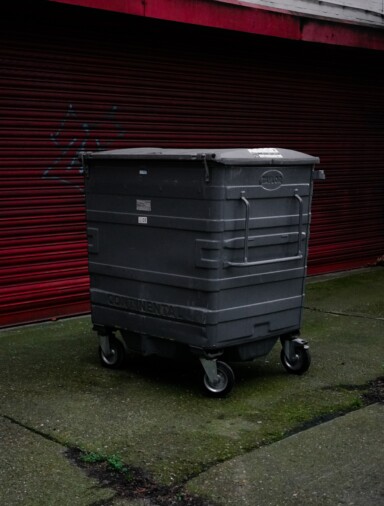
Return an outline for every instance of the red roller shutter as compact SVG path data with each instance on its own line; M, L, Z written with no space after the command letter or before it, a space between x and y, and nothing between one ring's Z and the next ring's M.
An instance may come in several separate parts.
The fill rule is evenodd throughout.
M78 151L149 145L173 147L279 146L303 151L320 157L328 181L316 186L309 266L312 273L362 266L384 254L384 156L382 149L384 122L384 82L377 72L382 54L247 36L232 33L143 20L134 17L76 11L75 21L70 7L52 7L44 10L45 20L34 10L27 22L11 14L4 19L0 39L0 206L0 326L88 312L88 278L82 177L77 159Z

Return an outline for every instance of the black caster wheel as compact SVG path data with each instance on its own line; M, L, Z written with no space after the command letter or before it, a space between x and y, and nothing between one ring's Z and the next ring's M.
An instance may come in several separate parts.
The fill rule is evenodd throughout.
M232 389L234 385L235 379L233 371L230 366L223 362L217 361L217 371L218 379L216 382L212 383L207 374L204 375L204 383L205 391L209 396L216 397L224 397L229 394Z
M109 338L110 352L109 356L105 355L101 347L99 347L99 356L101 364L104 367L112 369L118 369L122 367L125 361L126 356L124 346L116 337L112 336Z
M282 364L286 370L288 372L292 374L301 375L307 371L311 363L311 356L309 350L301 346L295 348L295 354L294 359L289 359L282 348L280 356Z

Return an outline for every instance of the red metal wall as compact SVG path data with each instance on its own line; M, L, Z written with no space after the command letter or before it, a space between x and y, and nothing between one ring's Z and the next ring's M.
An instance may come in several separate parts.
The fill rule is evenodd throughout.
M328 181L316 185L309 264L311 274L362 266L373 262L384 253L384 157L382 146L384 127L384 83L377 70L382 60L381 53L283 41L140 19L134 17L76 11L76 17L70 7L44 6L44 18L36 9L22 17L10 12L1 19L0 55L0 326L81 313L88 310L88 286L82 177L77 157L78 151L149 145L173 147L279 146L303 151L320 157Z

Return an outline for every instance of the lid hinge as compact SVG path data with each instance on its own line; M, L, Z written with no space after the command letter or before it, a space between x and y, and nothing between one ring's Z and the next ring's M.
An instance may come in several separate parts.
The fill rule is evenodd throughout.
M210 182L210 171L207 160L207 156L204 152L201 156L203 161L205 172L205 182L208 183Z
M84 177L89 177L89 171L88 158L90 158L92 156L90 152L83 152L83 151L78 154L78 158L81 164L81 170Z

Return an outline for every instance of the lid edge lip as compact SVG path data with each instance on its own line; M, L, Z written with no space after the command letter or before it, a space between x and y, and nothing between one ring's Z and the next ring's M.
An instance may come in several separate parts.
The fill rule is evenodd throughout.
M113 150L88 152L85 153L85 158L95 160L105 160L109 159L120 160L175 160L186 161L193 160L200 161L205 159L210 162L226 165L286 165L297 164L308 165L310 162L316 164L320 162L320 158L306 153L284 148L273 148L278 150L277 156L260 156L251 153L250 148L208 149L190 149L154 148L125 148Z

